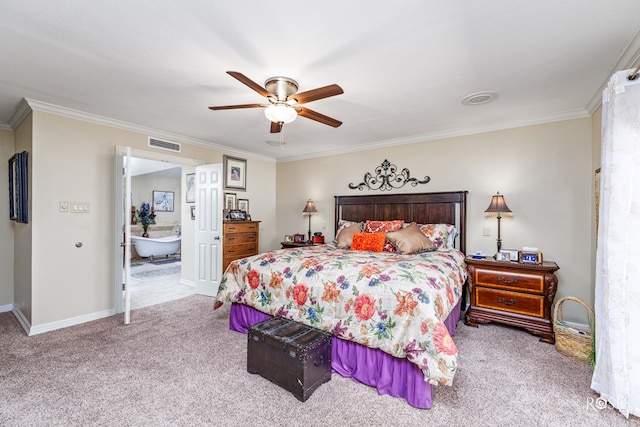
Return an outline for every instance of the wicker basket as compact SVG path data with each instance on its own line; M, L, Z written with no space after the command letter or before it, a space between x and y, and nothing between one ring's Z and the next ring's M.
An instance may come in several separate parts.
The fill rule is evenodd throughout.
M590 357L593 350L592 333L594 325L594 310L582 300L575 297L563 297L556 303L553 314L553 325L555 336L555 347L558 352L575 360L586 364L590 364ZM588 311L590 330L586 330L565 324L562 317L562 304L568 300L575 301L583 306Z

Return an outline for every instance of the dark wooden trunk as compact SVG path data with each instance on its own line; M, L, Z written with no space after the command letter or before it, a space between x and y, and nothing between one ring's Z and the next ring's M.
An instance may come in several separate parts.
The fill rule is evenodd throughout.
M323 383L331 380L331 334L322 331L284 318L275 317L252 326L248 332L248 343L247 372L256 373L293 393L296 398L303 402Z

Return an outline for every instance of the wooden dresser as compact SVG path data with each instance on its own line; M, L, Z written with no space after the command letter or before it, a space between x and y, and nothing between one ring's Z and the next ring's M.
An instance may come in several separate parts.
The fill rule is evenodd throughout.
M470 305L465 317L465 324L477 327L479 323L496 322L524 328L530 332L541 337L540 341L553 344L555 340L551 316L551 309L557 289L557 279L554 273L560 268L553 262L545 262L541 264L531 264L496 261L492 258L478 259L467 257Z
M258 254L259 246L259 225L260 221L225 221L223 224L223 272L231 261L249 256Z

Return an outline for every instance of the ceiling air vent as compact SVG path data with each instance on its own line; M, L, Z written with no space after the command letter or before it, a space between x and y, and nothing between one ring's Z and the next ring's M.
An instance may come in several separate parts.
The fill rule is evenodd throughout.
M148 139L148 146L180 153L181 151L181 144L173 142L166 141L150 137Z

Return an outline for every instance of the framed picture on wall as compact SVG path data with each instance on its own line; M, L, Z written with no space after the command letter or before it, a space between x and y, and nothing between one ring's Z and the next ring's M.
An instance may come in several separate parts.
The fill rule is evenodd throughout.
M232 189L246 191L246 183L247 163L246 159L242 159L225 155L223 157L224 181L224 189Z
M195 173L191 173L193 174L187 174L186 177L185 196L186 194L186 203L195 203Z
M27 151L15 154L8 160L9 172L9 219L22 223L28 223L28 194Z
M153 190L153 207L156 212L174 212L174 192L166 191L159 191Z

